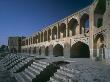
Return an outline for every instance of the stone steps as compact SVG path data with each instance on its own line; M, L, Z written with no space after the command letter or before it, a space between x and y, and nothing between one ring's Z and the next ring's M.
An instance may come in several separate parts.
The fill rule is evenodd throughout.
M32 65L25 69L25 70L17 74L20 74L24 82L32 82L32 79L36 78L36 75L39 75L41 71L43 71L44 68L46 68L46 65L45 66L43 66L38 62L37 64L36 62L33 62L33 64L31 64ZM16 79L19 80L19 79ZM17 81L20 82L20 81ZM19 77L19 76L18 76ZM21 79L20 79L21 80Z
M63 67L60 67L60 70L59 68L55 74L54 72L54 76L50 78L50 81L48 82L68 82L68 80L75 77L74 75L74 71L75 73L76 71Z
M31 80L32 80L30 76L28 76L25 72L21 72L20 74L24 80L26 82L31 82Z
M22 76L18 73L19 74L15 74L15 77L18 82L25 82L25 81Z

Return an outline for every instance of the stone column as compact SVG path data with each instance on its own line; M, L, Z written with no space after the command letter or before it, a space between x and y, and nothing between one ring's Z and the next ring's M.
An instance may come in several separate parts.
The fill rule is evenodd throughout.
M76 34L81 34L82 28L80 26L80 17L78 13L78 20L77 18L78 24L79 25L75 28L79 30L76 30Z
M60 35L59 26L60 26L58 22L58 36L57 34L58 38L56 39L60 39Z
M95 7L91 6L89 16L90 14L89 19L90 25L89 23L90 28L89 31L90 37L89 41L90 45L89 44L90 52L90 57L91 59L95 59L94 56L95 55L97 54L94 54L94 51L96 51L93 46L94 44L93 39L94 41L94 36L93 38L94 32L94 8Z
M52 30L51 28L51 33L50 40L52 40Z
M56 39L58 39L58 33L59 29L58 31L58 25L57 27L57 34Z
M66 21L66 38L68 35L68 18Z

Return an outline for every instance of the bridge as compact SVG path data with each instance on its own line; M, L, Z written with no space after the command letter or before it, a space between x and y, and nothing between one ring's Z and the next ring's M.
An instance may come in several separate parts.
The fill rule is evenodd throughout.
M22 53L37 54L37 55L52 56L56 57L61 56L63 56L69 58L89 58L94 59L98 57L102 60L108 60L110 57L110 49L109 51L110 45L110 41L109 43L110 37L109 39L110 33L110 24L109 20L110 16L110 9L109 11L110 5L110 1L108 0L95 0L92 4L85 8L77 12L72 14L61 20L51 25L46 27L40 31L37 32L32 35L25 38L22 42Z
M97 62L92 60L100 60L105 62L110 63L110 0L95 0L92 4L85 8L51 25L46 27L40 31L37 32L30 36L29 36L22 40L22 44L21 49L22 49L22 53L13 54L9 54L2 59L0 61L0 74L4 74L5 71L8 71L10 73L9 77L14 77L17 82L106 82L110 81L110 77L109 79L110 73L110 65L97 61ZM2 77L3 81L5 80ZM0 81L2 81L1 79L0 77Z

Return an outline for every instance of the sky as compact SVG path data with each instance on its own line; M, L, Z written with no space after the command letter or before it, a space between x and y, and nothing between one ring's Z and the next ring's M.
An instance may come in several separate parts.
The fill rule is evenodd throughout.
M39 31L43 28L51 24L52 24L57 21L62 19L67 16L68 16L81 9L84 8L93 2L93 0L0 0L0 44L3 44L7 45L8 37L11 36L29 36L35 32Z

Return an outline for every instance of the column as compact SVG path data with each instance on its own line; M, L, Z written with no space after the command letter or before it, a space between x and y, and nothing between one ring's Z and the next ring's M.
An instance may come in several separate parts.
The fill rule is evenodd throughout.
M52 30L51 28L51 33L50 40L52 40Z
M68 17L67 19L66 22L67 20L66 25L66 37L68 37Z
M59 29L58 31L59 24L57 27L57 34L56 39L58 39L58 33Z

